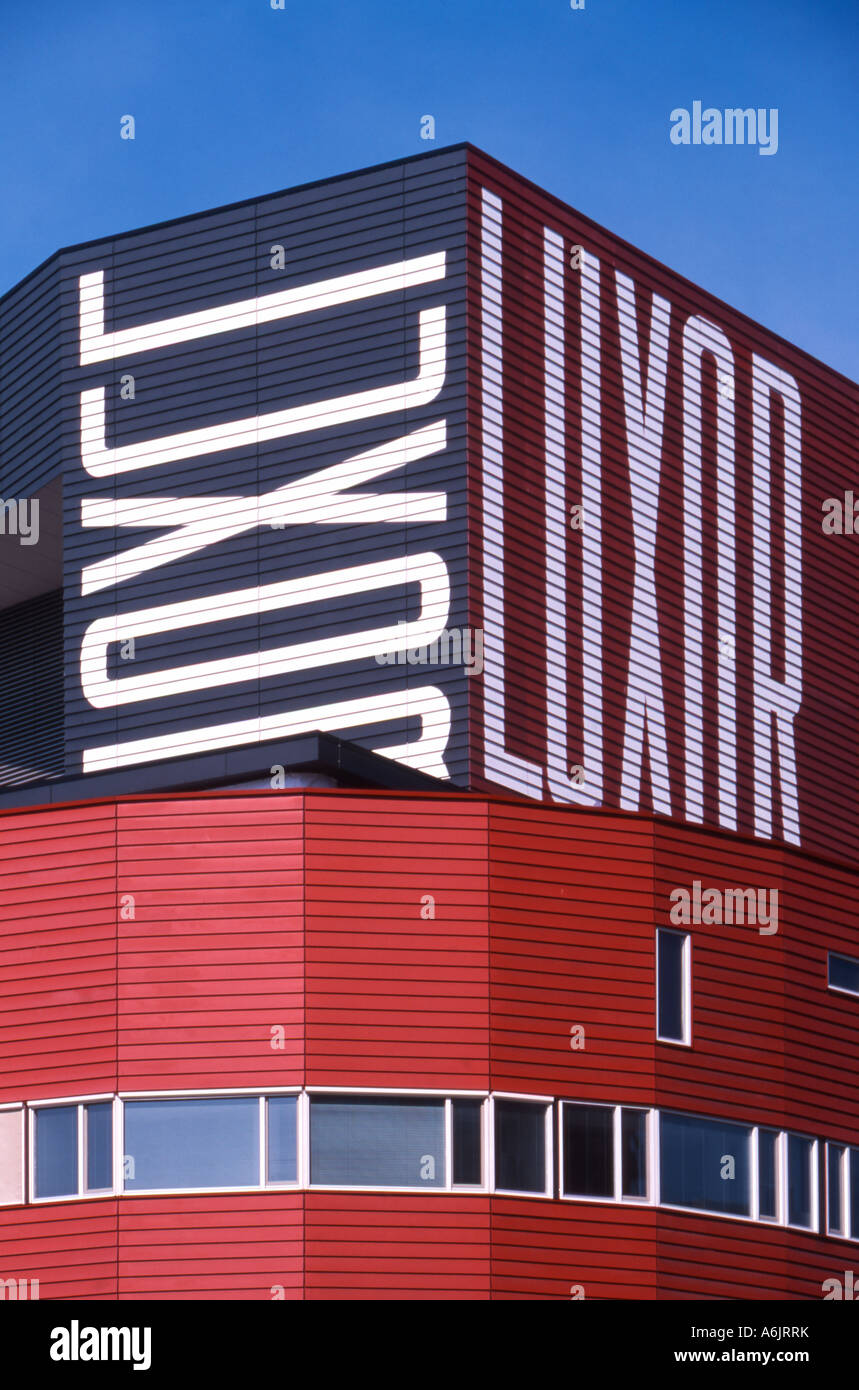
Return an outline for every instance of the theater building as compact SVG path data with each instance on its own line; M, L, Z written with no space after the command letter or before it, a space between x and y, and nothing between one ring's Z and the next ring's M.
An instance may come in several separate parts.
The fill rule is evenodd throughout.
M475 149L462 145L60 251L0 300L0 1291L8 1299L819 1299L859 1259L858 659L852 642L859 388Z

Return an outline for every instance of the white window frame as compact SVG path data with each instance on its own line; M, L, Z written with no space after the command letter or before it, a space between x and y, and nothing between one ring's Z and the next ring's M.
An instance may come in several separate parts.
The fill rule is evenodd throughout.
M28 1114L27 1131L27 1181L25 1201L34 1204L56 1203L70 1201L97 1200L116 1196L118 1191L115 1142L116 1124L115 1095L110 1093L59 1098L48 1098L27 1102L25 1107ZM36 1193L36 1115L38 1111L53 1108L77 1108L77 1164L78 1190L72 1193L38 1197ZM84 1107L90 1104L109 1103L114 1106L111 1118L114 1142L113 1155L113 1184L109 1187L90 1190L86 1189L86 1153Z
M452 1106L450 1102L454 1099L476 1099L481 1101L485 1118L487 1098L485 1091L427 1088L337 1087L316 1085L306 1087L306 1122L304 1130L304 1170L306 1178L306 1191L317 1191L442 1194L454 1191L475 1194L487 1191L487 1159L485 1119L482 1129L482 1185L452 1184ZM399 1098L443 1100L443 1110L445 1178L444 1183L430 1187L424 1184L405 1186L338 1184L312 1182L310 1164L310 1108L314 1096L330 1096L345 1098L377 1098L381 1100Z
M478 1193L487 1191L487 1169L488 1161L487 1122L488 1100L485 1094L479 1095L467 1095L451 1092L446 1094L446 1173L448 1190ZM467 1099L478 1100L480 1105L479 1120L480 1144L480 1180L478 1184L454 1182L453 1177L453 1101Z
M116 1189L119 1195L129 1198L158 1195L177 1195L247 1193L266 1190L279 1191L298 1191L301 1185L301 1106L299 1101L297 1120L299 1131L297 1137L298 1157L297 1180L293 1182L267 1182L267 1121L266 1102L269 1097L292 1095L300 1097L302 1088L296 1086L281 1087L223 1088L188 1089L168 1091L133 1092L123 1091L116 1098L119 1109L115 1131L118 1140L119 1168L114 1167L114 1179L121 1173L121 1181ZM209 1186L126 1189L124 1185L125 1141L125 1104L136 1101L198 1099L211 1100L236 1097L257 1098L259 1108L258 1127L259 1147L258 1183L223 1186Z
M845 1202L845 1197L849 1191L849 1146L840 1142L826 1140L824 1147L825 1208L826 1234L836 1238L847 1238L850 1214L849 1207ZM830 1176L830 1153L837 1148L841 1150L837 1174L841 1212L842 1229L834 1229L831 1223L831 1214L830 1195L831 1191Z
M618 1102L600 1102L565 1098L558 1101L558 1192L560 1200L596 1204L629 1204L640 1207L653 1205L653 1169L652 1150L653 1140L652 1107ZM612 1126L613 1196L594 1196L566 1193L564 1189L564 1165L563 1110L564 1106L599 1108L613 1111ZM635 1111L645 1116L645 1168L646 1190L644 1197L622 1195L622 1114L624 1110Z
M841 952L833 950L828 950L827 955L827 988L832 991L846 996L852 998L859 998L859 989L853 990L832 984L831 979L831 961L833 956L854 965L859 969L859 960L849 956Z
M245 1193L265 1191L324 1191L398 1193L479 1193L574 1202L661 1207L667 1210L734 1221L759 1223L844 1240L859 1241L859 1229L852 1233L850 1156L859 1146L727 1117L641 1105L502 1091L323 1086L293 1087L215 1088L89 1094L0 1103L0 1112L20 1114L21 1170L23 1204L35 1205L116 1197ZM125 1104L148 1100L217 1099L234 1095L257 1099L260 1154L259 1181L252 1186L124 1189ZM434 1187L310 1184L310 1105L313 1096L435 1099L443 1101L445 1183ZM749 1131L750 1214L729 1213L663 1202L660 1169L660 1135L662 1114L741 1127ZM563 1193L563 1109L563 1105L588 1105L612 1111L613 1196L597 1197ZM534 1193L496 1187L495 1101L510 1101L543 1106L545 1151L544 1189ZM35 1126L38 1111L56 1107L76 1108L78 1192L44 1197L35 1197L36 1159ZM268 1181L268 1101L290 1095L297 1099L297 1173L294 1182ZM86 1191L85 1106L108 1102L113 1106L113 1187ZM453 1101L460 1099L479 1101L482 1142L480 1184L453 1183ZM646 1197L622 1196L622 1111L631 1110L645 1114ZM791 1135L808 1143L812 1225L806 1226L789 1223L788 1149ZM776 1135L776 1218L760 1216L760 1134L765 1130ZM835 1148L842 1150L838 1168L841 1187L842 1231L830 1229L829 1151Z
M751 1203L752 1219L770 1227L783 1224L782 1215L782 1200L783 1190L781 1153L782 1139L782 1131L775 1129L770 1125L754 1125L750 1147L750 1161ZM762 1216L760 1212L760 1135L763 1131L775 1135L775 1216Z
M525 1199L530 1198L541 1200L552 1199L554 1194L553 1136L552 1132L554 1105L554 1098L542 1095L502 1092L491 1092L488 1100L490 1134L491 1138L490 1152L490 1191L497 1194ZM495 1105L497 1100L530 1103L545 1106L544 1121L544 1187L542 1191L523 1191L497 1187L496 1182Z
M749 1130L749 1158L748 1162L749 1184L749 1213L721 1212L704 1207L682 1206L662 1200L661 1171L658 1171L658 1185L655 1189L655 1204L662 1209L728 1220L750 1222L760 1220L751 1214L758 1208L758 1172L752 1161L753 1152L756 1148L754 1133L756 1127L748 1121L720 1116L700 1114L666 1107L655 1109L655 1144L658 1164L661 1157L661 1115L743 1127ZM762 1224L775 1225L770 1219Z
M788 1229L802 1231L811 1234L819 1234L820 1220L819 1144L815 1137L791 1129L783 1131L783 1160L784 1212L784 1224ZM810 1201L812 1222L808 1226L792 1223L789 1219L789 1142L790 1136L806 1141L811 1145L809 1160Z
M28 1136L26 1116L26 1105L22 1102L6 1102L0 1104L0 1114L18 1113L19 1119L18 1189L21 1195L19 1200L10 1202L0 1201L0 1207L6 1209L13 1207L24 1205L28 1202L29 1193L27 1168L28 1146L27 1140Z
M259 1126L260 1140L260 1187L274 1190L293 1191L300 1187L301 1166L300 1162L302 1110L300 1090L296 1087L286 1090L260 1092L259 1098L260 1104ZM269 1158L269 1141L268 1102L273 1099L283 1098L291 1095L296 1098L296 1179L286 1181L275 1181L270 1179L268 1170Z
M690 932L686 932L669 927L657 926L654 942L655 1003L655 1035L657 1041L679 1047L692 1047L692 937ZM665 1037L659 1033L660 993L659 966L659 937L660 933L683 937L684 941L681 964L682 973L681 1006L682 1038Z

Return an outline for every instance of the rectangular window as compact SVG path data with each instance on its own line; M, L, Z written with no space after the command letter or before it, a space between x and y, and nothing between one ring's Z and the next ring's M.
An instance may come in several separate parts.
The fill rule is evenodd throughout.
M843 1184L842 1180L843 1170L844 1146L828 1143L826 1147L827 1167L827 1229L829 1233L837 1235L844 1234Z
M789 1134L787 1142L788 1146L788 1224L808 1229L813 1228L815 1223L812 1201L813 1188L812 1177L813 1141L794 1134Z
M561 1108L563 1156L563 1195L602 1198L613 1198L615 1194L614 1173L614 1108L606 1106L570 1104L563 1104Z
M851 1148L849 1152L848 1167L850 1218L850 1235L854 1240L859 1239L859 1149Z
M266 1102L267 1118L267 1182L272 1183L296 1183L298 1174L297 1165L297 1119L298 1101L296 1096L268 1097Z
M495 1187L500 1190L529 1193L545 1193L547 1188L546 1167L546 1123L547 1107L543 1104L502 1099L494 1101L495 1156Z
M259 1186L259 1101L257 1097L220 1097L129 1101L124 1104L124 1189L132 1191L166 1189L240 1187Z
M647 1199L647 1113L642 1110L622 1108L621 1113L621 1195L625 1198Z
M24 1173L23 1108L19 1106L7 1109L0 1109L0 1205L20 1204L25 1200L24 1191Z
M828 980L829 988L859 995L859 961L830 952L828 956Z
M452 1125L453 1171L452 1180L454 1185L479 1186L482 1182L482 1101L459 1098L452 1101Z
M442 1099L360 1097L346 1099L332 1096L312 1096L310 1103L310 1144L311 1184L334 1186L407 1187L444 1187L446 1181L444 1103Z
M674 1114L660 1113L660 1168L661 1202L671 1205L735 1215L751 1215L749 1160L751 1129L743 1125Z
M34 1120L35 1140L35 1197L40 1198L78 1195L79 1190L78 1169L78 1105L36 1108Z
M113 1106L111 1102L88 1103L84 1106L85 1120L86 1184L87 1191L111 1190L113 1186Z
M690 1037L689 1018L690 1014L691 984L690 956L691 950L689 934L662 929L657 929L656 991L657 995L657 1039L688 1044Z
M758 1151L759 1215L760 1219L770 1221L778 1221L778 1196L777 1173L778 1137L777 1132L762 1129L758 1130Z

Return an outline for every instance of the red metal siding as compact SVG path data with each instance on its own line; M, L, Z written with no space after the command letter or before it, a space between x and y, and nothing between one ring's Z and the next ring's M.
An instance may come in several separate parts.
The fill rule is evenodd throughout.
M306 1217L305 1286L307 1299L371 1300L485 1299L489 1297L490 1207L488 1198L460 1195L428 1198L419 1194L311 1193L307 1199Z
M302 1271L304 1238L303 1193L223 1194L122 1199L119 1204L118 1271L120 1297L127 1299L212 1300L293 1300L302 1297Z
M701 316L727 336L734 358L736 565L736 751L738 831L757 834L752 797L752 544L756 505L752 490L752 359L755 354L790 374L798 383L802 418L802 704L796 720L797 791L803 848L854 862L859 854L856 757L859 667L853 645L836 637L852 628L851 598L859 580L859 550L853 535L824 535L822 504L856 485L859 388L484 155L469 152L469 542L471 623L483 628L503 596L506 639L506 699L493 713L493 723L506 716L506 749L534 765L535 795L550 799L543 770L547 759L547 694L558 681L558 655L547 682L546 624L547 580L553 580L559 556L547 560L546 419L543 228L563 239L564 384L565 432L561 445L566 484L564 510L582 502L581 272L569 267L569 252L577 245L600 263L600 352L599 463L602 479L602 571L605 788L602 805L619 806L635 558L651 522L634 507L631 477L655 517L655 590L659 628L647 633L651 691L658 690L657 667L662 661L672 817L688 820L685 799L683 396L683 327L691 316ZM719 386L713 357L705 352L702 393L702 480L704 820L717 825L716 694L718 665L715 428ZM630 461L621 362L615 271L632 279L642 376L648 371L652 296L669 301L664 426L660 455ZM566 523L569 713L568 767L582 762L582 535ZM481 362L481 232L483 191L501 199L500 294L501 361ZM786 659L799 671L799 653L784 651L784 509L779 397L773 399L772 579L773 677L781 680ZM505 551L499 565L484 554L482 491L487 457L481 392L488 386L493 393L488 417L503 430L503 525L488 540ZM484 768L485 713L476 681L471 690L473 788L494 788ZM641 810L650 810L650 763L645 750L641 779ZM782 837L775 789L774 837Z
M110 1092L116 1088L116 1048L115 806L106 804L81 811L72 808L7 815L0 818L0 932L0 1101L88 1092Z
M119 805L116 883L120 902L125 894L134 898L134 920L118 922L120 962L117 1032L121 1087L131 1089L301 1084L304 1080L303 809L301 799L285 793L267 796L150 800Z
M481 801L350 796L343 799L307 794L307 1081L313 1085L456 1087L486 1089L489 1073L487 809Z
M34 1279L39 1281L38 1293L41 1299L115 1299L119 1291L117 1275L118 1203L115 1198L92 1202L56 1202L47 1205L0 1209L0 1270L3 1278Z
M310 1085L493 1090L665 1107L765 1123L857 1144L855 1000L826 990L826 950L855 951L855 871L785 848L630 815L575 810L473 795L288 790L153 797L4 815L9 950L3 955L4 989L14 1003L30 978L36 1003L2 1019L4 1100L113 1091L133 1090ZM820 1298L822 1281L850 1267L855 1244L757 1223L642 1207L471 1193L280 1191L123 1197L0 1209L0 1270L5 1278L39 1278L43 1297L263 1298L568 1298L579 1283L588 1297ZM779 931L693 924L693 1048L654 1041L654 932L669 920L670 892L692 882L780 889ZM570 1027L585 1027L585 1049L570 1049ZM287 1048L271 1048L271 1027L285 1027ZM128 893L134 898L134 920L120 916ZM434 899L435 917L420 915L426 894ZM69 988L69 961L82 982Z
M647 821L581 814L558 808L499 804L491 807L492 1081L493 1089L560 1094L579 1099L652 1100L653 1066L652 892L651 879L653 827ZM575 1024L584 1027L584 1048L571 1048L571 1029Z

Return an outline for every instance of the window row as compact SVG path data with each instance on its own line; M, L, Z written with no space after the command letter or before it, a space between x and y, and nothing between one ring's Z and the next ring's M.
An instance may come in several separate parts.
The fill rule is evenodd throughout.
M859 1149L760 1126L645 1108L535 1098L296 1092L87 1100L29 1105L29 1194L32 1201L112 1193L250 1188L274 1186L407 1189L468 1189L589 1200L653 1204L756 1220L815 1231L820 1228L821 1190L828 1234L859 1240ZM24 1201L23 1166L24 1108L0 1108L0 1202Z
M656 934L656 1035L658 1040L691 1046L692 991L691 934L659 927ZM859 996L859 961L829 951L828 956L828 987L835 991Z
M30 1197L35 1201L107 1193L241 1188L281 1185L311 1185L329 1187L434 1188L472 1187L546 1194L550 1183L551 1103L503 1098L294 1093L94 1100L30 1104ZM11 1149L2 1136L20 1122L21 1110L0 1111L0 1154ZM2 1193L15 1191L0 1178L0 1200L17 1200Z

